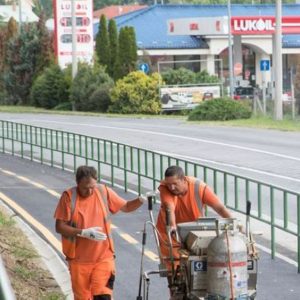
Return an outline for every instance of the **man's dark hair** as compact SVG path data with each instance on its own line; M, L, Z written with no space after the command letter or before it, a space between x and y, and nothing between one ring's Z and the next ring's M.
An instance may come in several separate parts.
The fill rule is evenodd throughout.
M90 166L81 166L77 168L76 175L76 182L78 183L84 178L92 178L96 180L97 180L97 172L95 168Z
M185 176L184 172L182 168L178 166L171 166L167 168L165 172L165 177L171 177L175 176L180 179L183 179Z

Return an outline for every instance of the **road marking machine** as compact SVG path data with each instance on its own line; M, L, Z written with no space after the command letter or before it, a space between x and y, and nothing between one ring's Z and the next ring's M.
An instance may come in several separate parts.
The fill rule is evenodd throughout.
M192 222L183 223L177 224L177 229L174 233L170 226L170 216L168 210L166 212L166 231L168 238L163 242L167 244L170 250L169 257L162 257L160 249L160 240L158 237L159 233L155 226L152 210L152 205L154 194L147 195L150 221L145 222L144 226L142 246L142 254L140 270L139 287L138 295L136 300L147 300L151 299L149 293L150 279L150 275L157 275L161 277L165 277L168 281L170 294L170 300L235 300L254 300L256 296L258 253L250 229L250 218L251 202L247 201L246 216L246 224L245 233L241 233L237 219L221 219L212 217L206 218L200 218ZM151 225L153 230L160 262L158 270L148 271L144 271L143 265L144 251L146 240L146 225ZM172 247L175 240L180 243L179 254L179 258L173 256Z

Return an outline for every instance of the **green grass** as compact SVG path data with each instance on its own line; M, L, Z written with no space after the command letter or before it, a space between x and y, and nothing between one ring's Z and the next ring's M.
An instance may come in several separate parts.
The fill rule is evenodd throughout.
M38 258L39 256L34 250L25 248L19 248L17 244L13 244L12 247L12 252L16 258L21 259L29 259Z
M290 117L286 117L281 121L276 121L270 116L265 117L263 116L259 116L257 117L253 117L249 119L226 121L203 121L187 122L190 124L197 124L201 126L221 126L244 127L253 128L270 129L284 131L300 131L300 119L299 117L292 121ZM27 106L0 106L0 112L13 113L34 113L49 114L68 115L91 116L104 116L110 118L116 117L121 118L138 118L142 119L153 118L171 118L185 120L187 119L187 116L174 115L132 115L114 114L110 114L87 112L63 111L59 111L49 110Z
M41 296L41 300L59 300L66 299L66 297L63 297L60 293L52 292L51 293L47 293L47 295L43 296Z
M38 274L35 270L30 270L26 267L20 265L16 265L13 271L20 277L25 280L31 278L29 279L33 279L37 278Z
M1 212L0 213L0 226L5 226L9 227L14 225L15 223L16 222L12 219L7 217ZM0 229L1 231L1 227Z
M182 119L186 119L186 116L176 115L154 115L132 114L120 114L104 113L90 112L68 111L54 110L50 110L28 106L18 106L0 105L0 114L1 112L8 113L29 113L46 114L67 115L90 116L102 116L114 118L118 117L119 118L141 118L139 119L148 118L169 118Z
M300 118L293 120L287 117L282 120L278 121L275 120L270 117L264 117L253 117L249 119L234 120L228 121L210 121L192 122L188 122L195 124L213 126L223 126L242 127L255 128L266 129L270 129L284 131L300 131Z

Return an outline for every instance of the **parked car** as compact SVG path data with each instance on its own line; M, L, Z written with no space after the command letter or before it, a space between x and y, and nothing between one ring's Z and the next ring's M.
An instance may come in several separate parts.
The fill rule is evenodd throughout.
M254 88L252 87L236 87L234 93L234 99L237 100L250 99L254 99Z

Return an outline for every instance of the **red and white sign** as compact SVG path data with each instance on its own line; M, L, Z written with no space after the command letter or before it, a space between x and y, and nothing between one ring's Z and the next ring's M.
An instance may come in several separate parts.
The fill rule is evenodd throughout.
M228 34L228 17L207 17L205 18L192 18L176 19L168 20L168 34L171 35L219 35Z
M58 63L61 68L65 68L67 65L72 63L72 25L71 4L71 0L54 0L54 5L55 45L56 55L58 59ZM94 50L93 43L93 4L92 0L75 0L76 34L77 39L76 48L77 60L85 62L92 63Z
M212 17L190 18L168 20L168 35L201 35L203 36L208 35L228 35L228 19L225 15L224 17ZM231 33L237 35L269 35L275 33L275 16L242 16L240 17L231 17ZM286 16L282 18L282 34L300 34L300 16Z
M250 16L248 17L245 16L241 17L231 17L231 28L232 34L239 35L267 35L275 33L275 17L271 16ZM282 34L295 34L300 33L300 16L286 16L282 18Z

